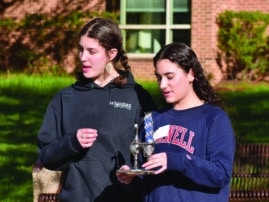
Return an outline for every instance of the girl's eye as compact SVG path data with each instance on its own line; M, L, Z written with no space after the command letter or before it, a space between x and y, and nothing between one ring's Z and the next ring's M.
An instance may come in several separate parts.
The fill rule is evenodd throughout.
M98 51L91 49L86 50L88 51L90 55L92 55L96 53Z
M167 80L172 80L173 79L175 75L172 73L167 73L166 76Z
M167 76L168 81L169 80L172 80L173 78L173 76Z

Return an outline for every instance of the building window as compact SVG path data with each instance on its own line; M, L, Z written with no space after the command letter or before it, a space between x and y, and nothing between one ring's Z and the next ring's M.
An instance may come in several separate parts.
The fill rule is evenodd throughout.
M148 55L151 57L163 46L168 43L177 41L180 42L184 42L190 46L191 28L190 24L191 20L191 0L120 0L120 24L123 34L125 48L129 55L142 57Z

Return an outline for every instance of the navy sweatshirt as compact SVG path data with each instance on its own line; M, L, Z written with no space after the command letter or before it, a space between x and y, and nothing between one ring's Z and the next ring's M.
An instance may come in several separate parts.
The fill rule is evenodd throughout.
M145 112L156 108L150 95L139 85L134 81L132 75L129 74L128 83L125 87L119 88L112 82L103 87L98 86L89 80L83 83L79 82L71 86L61 90L53 97L47 108L38 136L39 158L43 165L47 168L53 170L60 170L64 171L64 182L62 190L60 194L60 200L67 202L99 202L115 201L119 202L134 201L138 201L137 193L130 194L129 190L131 186L123 185L118 182L115 175L115 171L123 164L127 164L131 166L132 161L129 146L130 142L134 139L135 133L134 124L141 120ZM98 132L98 137L93 146L89 149L83 149L76 138L76 133L78 128L95 128Z
M230 181L232 173L235 145L235 138L231 123L227 115L222 109L205 103L204 105L184 110L176 110L170 109L161 113L153 113L153 121L155 149L155 153L166 152L168 159L167 169L163 174L145 176L143 183L144 187L145 202L228 202Z

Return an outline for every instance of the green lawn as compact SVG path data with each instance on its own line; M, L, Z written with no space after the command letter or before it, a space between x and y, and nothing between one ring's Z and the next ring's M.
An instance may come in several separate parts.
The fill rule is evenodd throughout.
M39 128L47 105L53 94L60 88L68 85L73 82L73 78L49 77L37 77L21 75L17 76L12 75L10 76L0 76L0 143L0 202L28 202L33 201L32 196L32 182L31 173L32 165L37 158L36 136Z
M37 157L36 137L47 105L52 96L60 89L71 84L75 80L71 77L65 78L52 76L48 76L4 75L0 75L0 172L0 202L19 202L32 201L32 183L31 172L32 166ZM239 141L249 142L269 142L269 136L266 131L269 127L269 85L265 83L233 83L223 83L217 87L217 91L225 101L228 112L232 120ZM162 99L158 92L158 88L155 82L141 82L160 104Z
M269 124L269 83L255 83L233 82L227 82L219 84L217 91L223 99L225 103L226 109L232 121L238 141L245 142L255 142L260 143L264 142L269 143L269 136L268 132Z

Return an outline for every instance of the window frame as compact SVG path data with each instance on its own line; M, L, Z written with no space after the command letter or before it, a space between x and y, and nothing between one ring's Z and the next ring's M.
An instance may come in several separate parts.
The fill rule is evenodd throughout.
M165 24L151 24L153 25L145 24L126 24L127 10L126 8L127 4L126 5L127 0L121 0L120 3L120 22L119 27L121 28L124 44L125 47L126 45L126 31L131 30L164 30L165 32L165 44L171 43L172 41L172 34L173 30L191 30L191 24L171 24L172 21L173 23L173 1L175 0L166 0L166 6L165 11L166 19ZM128 53L128 57L133 58L151 58L156 54L154 53ZM191 8L189 11L191 15Z

